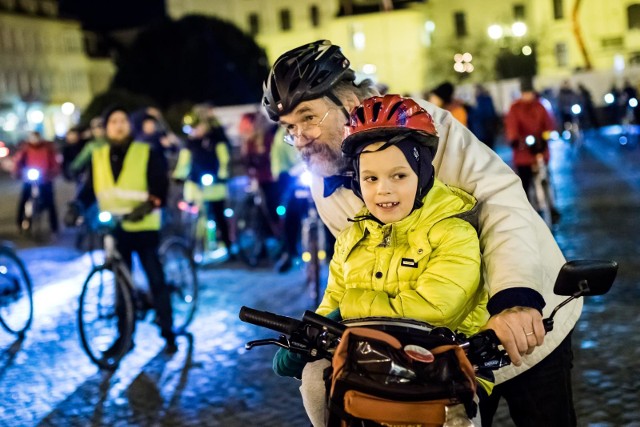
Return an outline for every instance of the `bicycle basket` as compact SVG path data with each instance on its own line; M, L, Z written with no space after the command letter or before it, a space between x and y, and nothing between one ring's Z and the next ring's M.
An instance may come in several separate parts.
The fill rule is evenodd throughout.
M461 348L440 336L433 336L431 340L421 335L419 345L412 345L385 332L368 328L350 327L345 331L333 357L331 382L328 400L328 426L349 426L352 421L367 420L371 422L396 426L407 425L424 427L439 426L445 422L445 406L464 403L470 416L475 415L474 397L476 388L472 366Z

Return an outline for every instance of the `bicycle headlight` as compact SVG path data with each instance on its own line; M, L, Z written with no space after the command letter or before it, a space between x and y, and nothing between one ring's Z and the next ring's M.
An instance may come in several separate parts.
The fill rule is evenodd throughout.
M306 186L310 186L312 181L312 175L310 171L306 170L300 174L299 179L301 183L302 184Z
M201 178L201 184L204 186L209 186L213 184L214 180L214 179L213 175L209 174L203 174Z
M578 104L574 104L573 106L572 104L571 110L574 115L577 115L581 113L581 106Z
M32 168L31 168L27 170L27 178L31 181L35 181L39 180L40 176L40 171L36 169Z
M525 143L529 146L533 146L534 145L536 140L534 136L532 135L528 135L525 139Z
M99 213L98 218L99 222L105 224L103 223L107 223L111 222L112 218L112 214L109 212L104 211Z

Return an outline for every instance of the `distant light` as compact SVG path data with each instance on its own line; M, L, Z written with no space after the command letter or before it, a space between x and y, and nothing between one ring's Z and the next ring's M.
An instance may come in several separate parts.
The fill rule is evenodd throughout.
M470 73L474 71L474 66L470 63L465 63L464 66L464 71L468 73Z
M521 22L516 22L511 26L512 34L516 37L520 37L524 36L527 32L527 27L525 23Z
M322 250L319 250L318 253L318 259L321 260L325 260L326 258L326 251Z
M302 261L306 263L311 261L311 254L308 252L304 252L301 256Z
M533 146L535 143L535 137L532 135L527 135L525 139L525 143L529 146Z
M308 186L310 186L312 182L312 175L310 171L306 170L300 174L300 181L303 185Z
M522 51L523 55L528 56L532 54L532 48L530 46L526 45L522 47Z
M614 96L612 93L608 93L604 95L604 100L606 104L613 104L613 103L615 100Z
M189 134L192 132L192 127L190 125L186 125L186 123L182 128L183 133L188 135Z
M464 68L465 68L463 63L459 62L455 62L457 63L454 63L453 67L455 71L461 73L465 71Z
M6 266L2 265L0 265L0 274L7 274L8 270Z
M463 61L463 55L460 53L456 53L454 56L454 60L457 64L458 63Z
M8 113L5 117L5 119L3 125L3 130L10 132L15 131L19 122L19 120L18 116L14 113Z
M276 208L276 212L278 216L284 216L286 213L286 207L281 205L280 205Z
M623 146L627 145L628 141L628 140L626 136L620 136L619 140L619 144Z
M209 186L213 184L214 180L214 179L213 175L209 174L203 174L201 178L201 184L204 186Z
M3 158L8 156L9 154L9 150L6 146L2 146L1 148L0 146L0 158Z
M101 223L107 223L111 221L112 220L112 216L110 212L104 211L99 213L98 218Z
M490 38L494 40L497 40L503 37L503 30L501 26L496 24L492 24L494 25L489 26L487 31Z
M353 39L353 45L356 50L364 50L366 45L366 38L365 34L361 31L357 31L353 33L352 41Z
M75 106L73 103L69 102L66 102L62 104L61 109L62 113L68 116L72 115L73 114L75 110Z
M40 171L36 169L32 168L31 168L27 170L27 176L28 180L33 181L37 181L40 177Z
M558 132L554 130L555 131L551 131L549 135L551 140L558 140L559 138L559 134Z
M377 69L376 65L372 64L364 64L362 68L363 73L368 74L375 74L377 70Z
M573 104L571 108L572 113L575 115L577 115L581 113L581 106L578 104Z
M213 220L208 220L207 223L207 229L212 230L216 228L216 222Z
M625 67L625 61L624 56L620 54L616 54L614 57L614 62L613 67L615 71L620 72L624 71Z
M634 108L638 106L638 100L635 98L630 98L628 102L630 107Z
M462 61L467 62L471 62L473 58L471 54L469 52L465 52L462 56Z
M436 27L434 22L430 20L429 20L425 22L424 26L426 31L431 32L433 32L434 31Z
M27 112L27 119L30 123L37 124L42 123L44 120L44 114L41 110L37 109L32 109Z
M229 208L226 208L224 211L224 216L227 218L232 218L234 216L234 212L233 209Z
M563 139L568 140L572 139L571 138L571 132L568 130L566 130L562 132L562 135Z

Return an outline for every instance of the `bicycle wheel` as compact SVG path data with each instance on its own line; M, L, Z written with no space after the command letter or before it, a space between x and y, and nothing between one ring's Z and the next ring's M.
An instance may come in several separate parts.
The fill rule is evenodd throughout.
M186 243L181 239L173 237L164 241L159 250L160 257L163 268L166 283L170 290L170 294L173 314L173 321L174 327L178 333L182 333L192 321L196 310L198 295L198 285L196 268L190 251Z
M130 349L135 320L134 315L134 305L131 293L132 285L118 267L107 264L96 267L91 271L83 286L79 301L78 319L79 331L82 345L89 358L101 368L112 370L116 368L122 358ZM122 322L123 331L119 332L118 322ZM120 319L118 313L123 313L124 318Z
M13 250L4 246L0 246L0 323L4 329L8 332L22 337L31 324L33 316L33 306L32 285L30 277L23 263Z
M251 196L243 202L243 208L236 218L236 242L239 256L251 267L256 267L262 254L264 247L268 225L265 220L260 206L254 203L253 196Z

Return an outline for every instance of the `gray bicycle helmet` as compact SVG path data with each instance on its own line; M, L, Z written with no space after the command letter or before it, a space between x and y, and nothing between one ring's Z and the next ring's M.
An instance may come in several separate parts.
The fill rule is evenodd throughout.
M263 87L264 93L262 103L271 119L277 121L281 115L288 114L301 102L326 96L339 106L343 105L331 90L338 82L345 80L353 82L355 78L355 72L349 68L350 62L342 53L340 47L327 40L318 40L318 41L298 47L283 54L276 60Z

